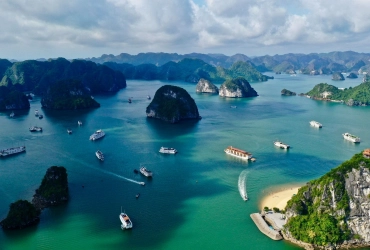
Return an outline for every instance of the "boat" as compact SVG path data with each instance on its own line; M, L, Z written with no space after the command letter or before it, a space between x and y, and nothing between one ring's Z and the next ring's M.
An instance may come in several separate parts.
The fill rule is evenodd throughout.
M78 124L80 127L82 124L82 123L79 119Z
M317 128L322 128L322 124L316 121L310 121L310 125Z
M67 129L67 132L68 134L72 134L72 130L71 129Z
M33 126L28 129L32 132L42 132L42 127L34 126Z
M150 100L151 99L150 95L147 95L147 99Z
M248 196L247 195L247 194L243 196L245 197L242 197L244 201L248 201Z
M100 129L99 129L90 136L90 140L94 140L93 141L101 138L105 136L105 133Z
M345 139L352 142L356 143L360 143L360 138L354 135L350 134L346 132L347 133L342 134L344 139Z
M122 209L121 212L119 216L120 220L122 224L121 223L121 228L122 230L126 229L130 229L134 226L133 225L130 219L126 213L122 212Z
M274 141L274 145L280 148L285 149L289 149L290 147L291 146L280 141Z
M233 105L231 106L230 107L230 108L234 108L234 109L238 107Z
M24 152L26 151L26 147L24 146L19 146L21 147L7 148L9 149L0 150L0 156L3 157L19 153Z
M15 115L13 111L12 111L9 116L11 118L13 118Z
M243 159L248 160L252 158L253 156L252 154L243 150L230 146L225 149L224 148L224 152L230 155Z
M97 150L95 154L96 154L97 158L102 161L104 161L104 154L99 150Z
M140 173L147 177L152 177L153 175L153 173L145 168L146 167L141 167L140 169Z
M132 103L132 101L130 97L128 100L129 103Z
M159 151L160 153L167 154L176 154L177 152L177 150L173 148L163 147L161 147Z
M38 119L42 119L43 117L43 115L41 113L38 117L40 118Z
M35 111L35 116L39 116L39 112L37 108Z
M136 199L139 198L140 194L141 193L137 193L136 195Z

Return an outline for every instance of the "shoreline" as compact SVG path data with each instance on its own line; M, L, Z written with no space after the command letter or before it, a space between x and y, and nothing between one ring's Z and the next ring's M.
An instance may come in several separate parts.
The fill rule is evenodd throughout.
M279 208L281 210L285 210L287 203L292 197L293 195L298 193L298 189L302 186L290 186L292 187L287 187L280 191L274 192L268 194L262 199L260 203L260 207L261 211L262 211L264 207L269 207L267 208L271 209L275 207Z

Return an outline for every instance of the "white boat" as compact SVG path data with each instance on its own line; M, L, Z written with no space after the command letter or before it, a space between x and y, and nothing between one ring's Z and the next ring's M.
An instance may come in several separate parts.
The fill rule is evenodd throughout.
M93 141L101 138L105 136L105 133L100 129L95 132L95 133L90 136L90 140L94 140Z
M39 112L37 108L35 111L35 116L39 116Z
M316 121L310 121L310 125L317 128L322 128L322 124Z
M122 230L126 229L130 229L134 226L133 225L130 219L126 213L122 212L122 209L121 212L119 216L120 220L122 224L121 223L121 228Z
M67 132L68 134L72 134L72 130L71 129L67 129Z
M95 154L96 154L97 158L102 161L104 161L104 154L99 150L97 150Z
M146 167L141 167L140 169L140 173L147 177L152 177L153 175L153 173L145 168Z
M0 150L0 156L3 157L8 156L10 155L19 153L24 152L26 151L26 147L24 146L19 146L21 147L7 148L9 149Z
M274 141L274 145L280 148L285 149L289 149L290 147L291 146L280 141Z
M224 148L224 152L228 154L242 159L249 160L254 156L250 153L240 149L230 146L225 149Z
M82 123L79 119L78 124L80 127L82 124Z
M247 193L243 198L244 201L248 201L248 198Z
M13 111L12 111L9 116L11 118L13 118L15 115Z
M33 126L28 129L32 132L42 132L42 127L34 126Z
M357 143L361 142L360 141L360 138L354 135L350 134L346 132L347 133L342 134L344 139L345 139L352 142Z
M159 151L160 153L169 154L176 154L177 152L177 150L173 148L163 147L161 147Z
M147 99L150 100L151 99L150 95L147 95Z

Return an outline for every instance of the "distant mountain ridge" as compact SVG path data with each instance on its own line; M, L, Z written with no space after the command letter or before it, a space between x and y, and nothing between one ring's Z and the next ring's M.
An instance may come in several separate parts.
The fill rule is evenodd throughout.
M350 51L340 52L335 50L334 52L324 53L296 54L291 53L287 54L270 56L270 55L251 57L241 54L236 54L232 56L228 56L221 54L210 54L192 53L188 54L166 53L140 53L136 55L131 55L126 53L122 53L116 56L109 54L105 54L100 57L94 57L85 59L101 64L108 62L123 63L127 63L136 66L142 64L152 64L159 67L169 62L178 62L184 59L200 59L209 64L215 66L220 66L225 68L229 68L237 61L249 62L261 72L269 71L289 73L295 71L299 71L305 74L331 74L338 71L343 72L356 72L361 73L370 71L370 53L361 53Z

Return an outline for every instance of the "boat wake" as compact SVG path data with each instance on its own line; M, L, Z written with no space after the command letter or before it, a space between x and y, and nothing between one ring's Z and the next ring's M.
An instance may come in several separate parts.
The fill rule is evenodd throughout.
M238 183L238 187L240 195L244 201L248 200L248 198L246 188L246 179L248 171L247 170L243 170L240 174L239 176Z
M143 185L144 187L145 183L146 182L139 182L125 177L114 173L108 171L104 171L102 170L104 173L117 177L121 179L123 179L130 182L141 185Z

